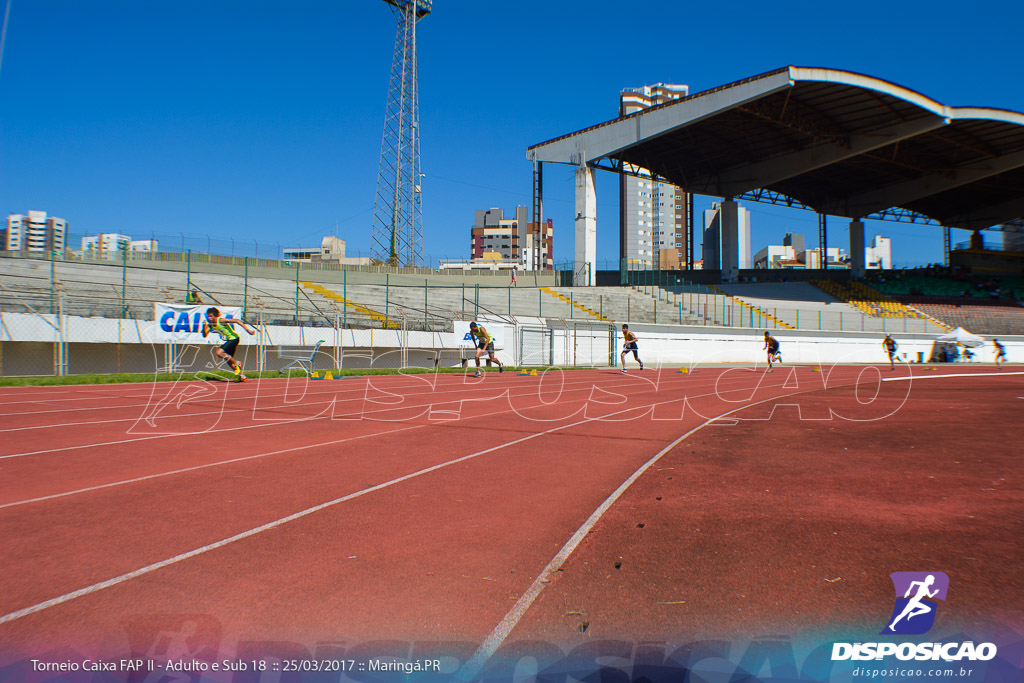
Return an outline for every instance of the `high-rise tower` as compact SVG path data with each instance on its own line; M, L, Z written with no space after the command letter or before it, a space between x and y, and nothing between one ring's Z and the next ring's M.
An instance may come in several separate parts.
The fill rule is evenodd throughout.
M682 189L653 177L644 169L635 168L637 175L620 175L620 258L627 260L631 268L675 269L686 262L688 231L686 226L687 196ZM623 116L684 97L688 94L688 86L658 83L654 85L624 90L620 94L619 116Z
M419 266L422 262L422 217L417 70L416 23L431 11L432 0L384 0L390 7L397 21L397 29L382 140L371 241L371 256L385 264L400 266Z

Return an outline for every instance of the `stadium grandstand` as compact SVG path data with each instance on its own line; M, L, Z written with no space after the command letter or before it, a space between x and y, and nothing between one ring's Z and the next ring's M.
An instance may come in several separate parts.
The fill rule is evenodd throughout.
M1020 273L973 275L966 269L865 272L862 219L908 215L930 229L949 227L977 230L1018 219L1024 211L1024 114L985 108L947 106L901 86L867 76L831 69L785 67L586 128L528 148L534 167L534 207L542 206L542 163L570 164L577 169L575 263L564 271L523 271L517 286L491 272L438 272L430 269L312 263L166 252L102 262L63 254L4 254L0 260L0 374L66 373L90 356L97 368L122 370L134 352L136 367L163 353L162 367L180 367L175 343L148 348L158 306L235 307L261 330L253 345L256 368L273 370L290 364L282 348L317 349L327 365L378 367L457 365L466 360L462 326L479 319L503 334L498 347L508 362L616 365L618 326L627 324L666 362L696 358L713 347L715 362L745 362L760 359L759 336L769 329L805 350L789 356L873 362L879 334L901 334L909 360L929 358L935 337L958 325L978 334L1020 334L1023 278ZM596 272L594 171L637 172L724 199L717 262L693 271L693 215L683 270ZM759 271L739 271L734 208L736 199L781 203L819 213L819 244L828 244L826 215L850 217L850 269L809 271L788 282L761 282Z

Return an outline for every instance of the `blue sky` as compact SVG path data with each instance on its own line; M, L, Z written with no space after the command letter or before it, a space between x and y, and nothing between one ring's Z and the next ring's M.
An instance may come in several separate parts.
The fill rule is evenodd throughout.
M144 237L155 232L311 245L336 228L351 252L367 254L395 24L388 6L380 0L173 0L12 0L0 74L0 212L40 209L70 220L73 233L116 231ZM422 162L424 174L424 253L435 258L466 258L474 209L529 204L531 175L526 146L614 117L620 89L659 82L686 83L695 92L790 64L846 69L893 81L950 105L981 105L1024 111L1019 33L1024 11L1017 2L908 1L731 3L490 1L435 0L433 13L419 23ZM545 170L545 214L555 222L556 259L572 258L572 169L548 165ZM941 261L941 236L935 227L887 223L869 225L867 233L892 236L896 265ZM811 213L750 203L754 249L795 230L816 241L816 217ZM617 258L615 178L603 172L598 179L599 260ZM830 246L846 246L845 221L830 221ZM712 200L698 197L698 209Z

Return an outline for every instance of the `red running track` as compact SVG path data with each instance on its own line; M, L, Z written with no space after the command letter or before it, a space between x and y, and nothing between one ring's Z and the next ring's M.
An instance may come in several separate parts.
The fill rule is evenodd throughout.
M447 640L495 648L507 640L541 639L571 645L595 638L673 638L812 629L843 623L870 630L891 605L888 573L925 565L955 574L961 591L944 618L966 625L987 616L1008 621L1021 612L1022 475L1017 443L1024 374L1007 371L936 370L839 367L822 374L806 368L703 370L696 373L577 371L535 377L489 374L481 381L457 375L354 378L338 381L260 380L244 384L194 383L23 388L0 390L0 532L6 551L0 559L0 639L4 660L65 649L96 656L122 656L158 629L174 631L189 620L227 656L243 641L274 640L313 646L324 641Z

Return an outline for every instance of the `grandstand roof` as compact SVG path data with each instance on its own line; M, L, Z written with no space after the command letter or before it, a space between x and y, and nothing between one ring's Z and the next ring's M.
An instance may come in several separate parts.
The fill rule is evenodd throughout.
M979 229L1024 216L1024 113L981 107L951 107L894 83L847 71L788 66L589 127L528 148L528 157L535 161L588 165L628 171L630 166L641 167L694 193L731 198L751 190L766 189L786 195L822 213L857 218L895 207L924 214L947 226Z

